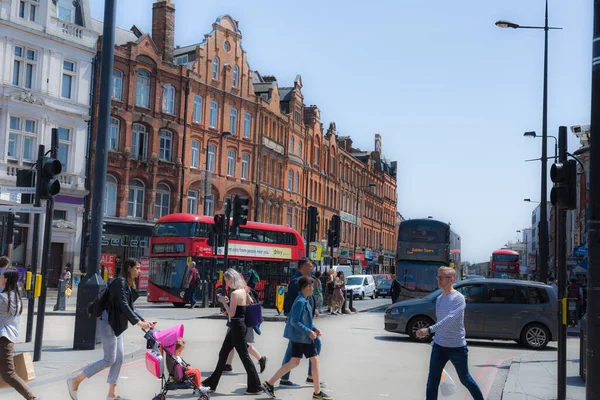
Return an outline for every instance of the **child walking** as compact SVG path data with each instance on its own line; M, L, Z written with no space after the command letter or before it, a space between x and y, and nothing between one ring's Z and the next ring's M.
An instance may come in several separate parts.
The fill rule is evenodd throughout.
M282 376L298 366L302 357L309 358L312 364L312 373L314 388L312 399L330 400L334 399L321 391L320 378L320 361L315 343L315 339L323 334L313 323L312 309L306 298L313 295L314 289L314 279L308 276L302 276L298 281L298 285L300 292L293 304L291 311L284 330L284 337L288 339L292 342L292 357L290 361L282 366L269 380L264 382L262 387L266 394L271 398L276 398L274 390L274 385Z

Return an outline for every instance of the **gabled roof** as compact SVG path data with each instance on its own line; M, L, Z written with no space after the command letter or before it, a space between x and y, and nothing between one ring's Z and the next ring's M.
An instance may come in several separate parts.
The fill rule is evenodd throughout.
M286 102L291 100L292 96L292 91L293 93L294 88L290 87L280 87L279 90L281 98L281 102L282 101Z

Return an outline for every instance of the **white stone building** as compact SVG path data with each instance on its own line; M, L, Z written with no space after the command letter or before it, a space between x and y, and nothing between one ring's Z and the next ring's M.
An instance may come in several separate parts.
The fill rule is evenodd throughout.
M30 169L35 162L40 143L50 149L52 127L59 129L59 158L63 164L63 172L60 177L61 191L56 198L51 249L51 263L48 278L49 287L55 286L60 272L67 263L78 267L82 236L82 220L85 191L86 161L92 82L98 35L92 28L88 0L0 0L0 186L15 186L17 169ZM20 215L19 225L11 258L21 267L31 263L33 228L33 215ZM0 195L0 204L14 204L20 200L20 195L9 195L5 193Z

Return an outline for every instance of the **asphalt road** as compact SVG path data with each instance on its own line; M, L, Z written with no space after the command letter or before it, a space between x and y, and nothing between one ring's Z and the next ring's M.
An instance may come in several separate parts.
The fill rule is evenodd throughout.
M316 324L323 330L322 377L329 385L325 390L337 399L424 399L430 351L430 345L413 343L407 336L386 333L383 329L383 310L390 299L364 300L372 305L380 304L380 309L355 315L346 315L317 319ZM226 328L223 320L193 318L194 311L166 306L147 308L144 313L158 320L161 327L169 327L180 321L184 322L187 345L184 359L202 371L203 377L208 377L216 364L217 356ZM487 399L499 399L496 395L498 382L502 383L502 374L506 372L506 363L514 356L527 351L511 342L469 341L471 373L480 385ZM146 371L143 359L137 359L124 364L118 388L121 395L134 400L151 400L160 387L160 381ZM283 322L265 322L262 327L263 335L257 338L256 348L270 359L262 380L268 379L279 367L287 342L282 336ZM262 396L244 396L246 377L241 364L236 356L234 363L234 373L224 375L216 393L211 394L211 398L245 399L250 398L266 398ZM292 379L304 385L298 389L278 389L277 396L284 399L310 399L312 387L305 385L307 362L303 361L292 374ZM83 384L80 389L79 399L98 400L106 398L106 370ZM32 387L44 399L69 399L64 381L53 382L36 385L34 380ZM174 392L167 398L194 399L190 391ZM465 399L468 393L460 384L456 394L445 399ZM17 394L2 394L0 399L11 400L21 399ZM447 369L450 375L456 378L456 374L452 366L448 364ZM553 342L547 351L556 350ZM141 332L138 339L143 342Z

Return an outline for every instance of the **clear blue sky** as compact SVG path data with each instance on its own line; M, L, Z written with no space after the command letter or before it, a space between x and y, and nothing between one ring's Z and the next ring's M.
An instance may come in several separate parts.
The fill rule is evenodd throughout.
M522 132L534 130L541 134L543 49L543 31L500 29L493 24L497 19L507 19L525 25L543 25L544 0L467 0L457 1L383 0L352 2L345 0L305 0L301 2L218 0L176 0L176 45L199 43L220 14L229 14L239 21L251 68L277 77L280 85L291 85L296 74L303 76L305 103L318 105L325 127L334 120L341 135L351 135L357 147L372 150L374 133L383 134L383 153L389 159L398 161L398 209L407 219L431 215L443 221L450 221L462 238L463 261L487 261L492 251L517 238L516 230L529 226L534 205L522 202L523 198L540 199L540 162L525 163L524 159L539 158L541 151L541 139L522 138ZM592 1L566 1L550 0L550 24L565 29L550 32L549 91L549 134L557 135L558 125L588 124L590 120ZM134 24L151 33L151 0L118 0L118 26L128 28ZM94 0L91 5L92 17L103 20L104 1ZM569 132L570 148L578 147L577 139ZM553 153L553 141L549 139L549 154Z

